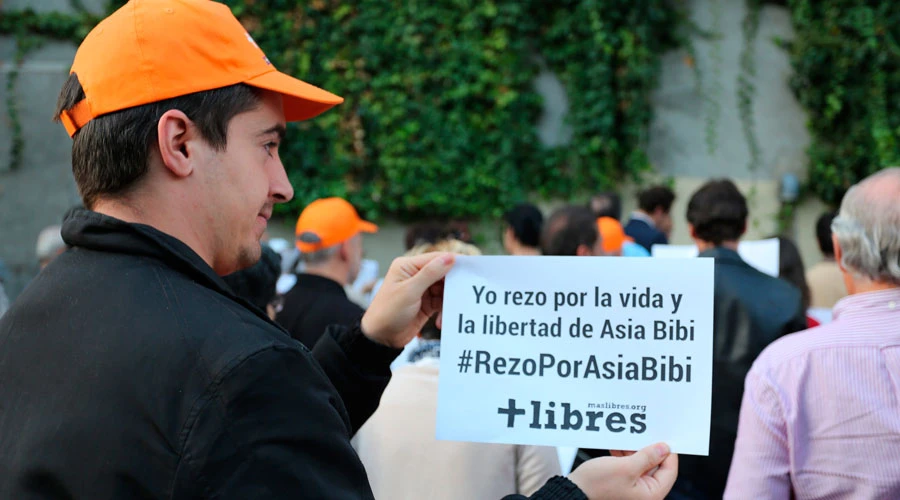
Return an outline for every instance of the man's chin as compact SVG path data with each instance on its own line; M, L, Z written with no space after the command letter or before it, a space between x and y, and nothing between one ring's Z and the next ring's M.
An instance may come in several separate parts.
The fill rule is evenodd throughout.
M250 245L242 249L238 256L237 262L239 271L253 266L260 260L262 252L261 245L258 241L256 245Z

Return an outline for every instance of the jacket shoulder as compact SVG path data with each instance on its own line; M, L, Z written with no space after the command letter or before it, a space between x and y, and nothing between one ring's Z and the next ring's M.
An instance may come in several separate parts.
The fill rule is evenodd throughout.
M217 291L197 283L186 276L163 266L153 269L160 309L171 311L173 326L187 347L212 365L208 366L212 373L221 370L225 366L215 366L214 359L228 365L235 360L272 347L306 350L277 325L257 315L245 305Z
M172 364L188 363L204 369L211 378L237 360L273 346L303 349L280 328L253 312L245 305L219 291L197 281L188 274L157 259L125 254L76 249L76 252L68 252L58 259L65 259L57 269L50 269L39 288L55 290L50 297L75 296L77 301L66 306L70 315L89 308L94 313L84 326L93 330L89 335L99 338L116 337L114 343L144 357L153 356ZM39 289L35 295L45 293Z

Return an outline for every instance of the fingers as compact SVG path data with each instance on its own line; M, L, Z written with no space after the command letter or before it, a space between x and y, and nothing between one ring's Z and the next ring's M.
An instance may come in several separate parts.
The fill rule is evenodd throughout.
M660 491L667 492L671 490L677 478L678 470L678 454L670 453L663 461L653 476L658 482Z
M421 267L409 280L412 294L416 296L422 295L438 282L443 279L452 267L454 260L454 255L449 253L426 255L430 258L424 260L424 267ZM414 265L422 263L423 261L412 262ZM419 257L426 257L424 255Z
M406 257L400 257L394 260L390 269L387 275L393 275L401 281L414 276L418 274L420 270L436 259L450 254L439 252L428 253ZM390 272L396 269L395 273Z
M664 443L656 443L656 444L648 446L630 456L623 459L629 461L627 466L634 477L641 477L660 465L670 454L669 446ZM676 470L677 468L677 460L676 462Z

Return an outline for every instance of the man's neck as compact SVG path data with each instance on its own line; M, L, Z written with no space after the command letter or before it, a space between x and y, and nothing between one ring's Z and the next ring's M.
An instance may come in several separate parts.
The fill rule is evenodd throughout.
M728 249L737 252L739 243L737 240L725 241L718 245L711 242L699 240L695 240L695 243L700 253L712 249L719 247Z
M158 204L154 210L144 210L142 204L130 199L102 199L96 201L91 210L129 223L148 225L179 240L193 250L204 262L215 270L211 249L202 244L203 238L184 215L184 211L171 209L171 204Z
M304 273L318 276L326 278L336 282L342 286L346 286L347 284L348 271L342 266L331 263L327 263L316 266L308 266L304 269Z
M879 282L867 280L853 280L853 287L852 291L848 290L850 295L894 289L900 289L900 286L891 283Z

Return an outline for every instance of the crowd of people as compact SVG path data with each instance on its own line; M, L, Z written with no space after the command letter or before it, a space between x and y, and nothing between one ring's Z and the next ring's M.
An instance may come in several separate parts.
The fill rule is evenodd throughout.
M441 346L443 280L458 255L481 255L465 224L453 221L416 224L406 232L405 248L382 277L365 276L363 235L378 231L344 198L316 199L298 215L292 244L266 243L266 228L274 205L294 196L277 151L287 123L311 118L342 102L339 97L276 71L230 11L219 3L194 0L134 1L102 22L83 42L59 98L56 114L73 139L73 173L84 203L39 235L36 251L42 270L0 319L0 498L312 498L759 499L900 499L900 168L884 168L849 189L837 213L823 214L814 228L824 260L806 269L793 242L780 237L780 276L770 276L748 264L737 250L750 216L744 194L728 179L711 179L691 195L683 221L671 211L676 194L664 185L645 189L624 224L619 194L600 192L584 205L566 205L546 214L530 203L514 206L503 216L502 245L509 255L632 258L651 258L654 246L667 243L675 220L686 225L701 258L714 259L712 412L709 456L675 456L663 442L636 451L580 449L574 464L562 464L554 447L436 441L435 425Z

